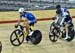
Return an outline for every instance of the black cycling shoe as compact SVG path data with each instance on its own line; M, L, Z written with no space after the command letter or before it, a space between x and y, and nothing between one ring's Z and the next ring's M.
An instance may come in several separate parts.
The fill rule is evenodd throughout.
M28 34L26 37L26 38L27 43L30 39L30 36Z

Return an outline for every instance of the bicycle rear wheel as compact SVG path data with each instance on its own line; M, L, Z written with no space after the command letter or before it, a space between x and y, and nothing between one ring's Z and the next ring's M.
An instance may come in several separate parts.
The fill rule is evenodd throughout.
M23 31L19 30L21 29L17 29L13 31L10 36L10 41L13 46L18 46L22 44L24 40L24 35Z
M36 45L40 43L42 39L42 34L39 30L35 30L31 36L30 36L32 44Z
M74 27L73 23L70 23L69 27L68 28L68 34L69 38L65 40L69 42L73 40L75 35ZM63 38L67 37L66 36L66 33L67 32L63 33Z
M72 41L74 39L75 33L74 29L69 29L69 37L71 38L66 39L68 42Z

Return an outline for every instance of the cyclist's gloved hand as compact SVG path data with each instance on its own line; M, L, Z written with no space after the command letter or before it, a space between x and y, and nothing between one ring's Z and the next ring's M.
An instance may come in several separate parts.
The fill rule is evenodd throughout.
M57 17L53 17L52 20L55 20L56 18Z
M15 28L18 28L18 24L17 25L16 23Z

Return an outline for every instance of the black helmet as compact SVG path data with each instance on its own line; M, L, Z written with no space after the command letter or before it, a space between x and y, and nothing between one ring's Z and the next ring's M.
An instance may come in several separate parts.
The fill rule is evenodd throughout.
M56 5L56 9L58 9L62 7L60 5Z

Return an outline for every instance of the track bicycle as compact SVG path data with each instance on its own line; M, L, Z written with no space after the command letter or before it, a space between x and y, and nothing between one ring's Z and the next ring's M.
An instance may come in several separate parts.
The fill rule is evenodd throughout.
M64 38L66 37L66 31L64 27L65 26L61 26L64 28L63 31L61 31L60 26L54 22L52 22L50 27L49 38L51 41L52 42L56 42L58 39L59 37L59 39ZM68 27L68 34L69 38L65 40L69 42L73 40L75 35L74 27L73 23L70 23ZM62 38L60 38L60 37L61 37Z
M25 36L27 40L28 39L29 42L30 40L32 44L36 45L40 43L42 39L42 34L40 30L34 30L32 34L30 35L32 36L26 36L26 30L25 32L24 28L26 28L26 27L22 25L18 25L19 26L15 27L15 30L11 33L10 37L10 41L13 46L19 46L24 42L25 38ZM31 32L31 31L30 30L30 32Z

